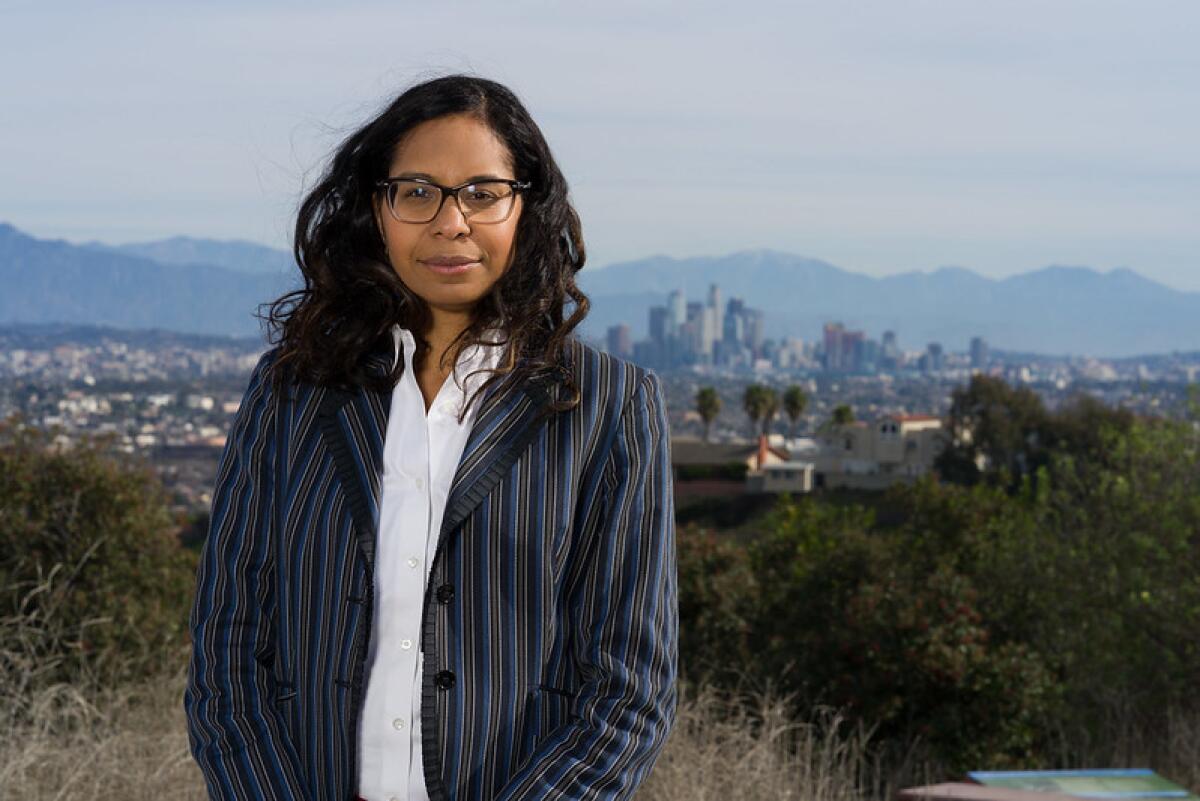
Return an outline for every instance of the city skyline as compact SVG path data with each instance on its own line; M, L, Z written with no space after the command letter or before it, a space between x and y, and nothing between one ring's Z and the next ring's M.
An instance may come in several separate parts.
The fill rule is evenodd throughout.
M849 330L841 320L823 322L820 336L811 340L794 331L777 339L764 336L764 310L747 305L744 298L732 295L723 304L720 284L710 283L703 301L689 301L683 288L671 289L664 304L649 307L647 337L634 341L629 323L623 322L607 327L602 345L608 352L663 371L698 365L705 368L743 369L816 369L829 373L882 373L914 368L924 373L942 371L946 366L945 353L968 354L970 368L983 370L990 366L992 347L984 337L972 334L963 350L948 349L942 341L929 341L916 348L903 348L897 330L884 330L877 340L864 330Z
M647 335L650 307L663 303L672 290L688 290L676 308L676 320L688 318L712 283L763 312L763 334L779 340L789 336L813 337L831 320L874 333L900 330L909 346L941 341L955 348L980 335L1003 351L1107 357L1200 350L1200 293L1177 291L1128 270L1108 271L1056 266L997 281L962 269L876 278L794 254L759 249L694 259L648 258L579 273L580 287L593 302L579 334L602 341L608 327L625 321L636 339ZM262 327L254 312L264 303L294 288L299 274L286 251L194 239L170 239L131 247L83 246L32 237L5 223L0 223L0 278L10 290L0 297L0 322L61 322L96 323L223 335L252 334ZM713 319L706 340L724 339L724 325Z

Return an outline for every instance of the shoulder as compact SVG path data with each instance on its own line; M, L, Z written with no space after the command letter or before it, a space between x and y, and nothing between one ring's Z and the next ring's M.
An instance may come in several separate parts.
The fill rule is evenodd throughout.
M274 415L281 401L281 397L286 397L289 393L285 391L281 392L280 387L288 388L287 378L279 373L284 366L278 362L281 351L281 345L274 345L260 354L251 371L242 402L242 409L254 409L268 417Z
M662 396L661 380L654 370L636 364L629 360L603 351L581 340L571 339L567 345L566 361L569 373L580 393L580 408L587 414L615 418L632 405L661 402Z
M260 354L251 372L248 391L257 392L263 395L264 400L269 400L275 395L274 380L276 370L275 366L281 351L281 346L275 345Z

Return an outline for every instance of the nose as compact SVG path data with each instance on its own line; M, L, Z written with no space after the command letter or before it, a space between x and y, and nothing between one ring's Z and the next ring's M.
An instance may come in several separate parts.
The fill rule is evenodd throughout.
M471 230L466 218L463 214L455 195L447 195L444 199L442 205L437 214L430 224L434 233L441 233L451 239L461 234L469 234Z

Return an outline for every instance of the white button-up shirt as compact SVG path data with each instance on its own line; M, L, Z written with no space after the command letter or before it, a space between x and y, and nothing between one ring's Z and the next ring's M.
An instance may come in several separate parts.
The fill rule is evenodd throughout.
M384 446L381 507L374 582L375 600L371 641L366 664L367 683L359 726L359 794L368 801L428 801L423 769L420 728L422 657L420 646L422 604L450 487L479 406L476 400L461 424L456 420L460 407L490 375L489 371L467 377L474 369L497 366L503 347L492 345L466 347L426 413L424 399L411 366L415 342L410 331L393 325L397 361L403 348L407 365L393 392ZM487 335L489 343L499 338Z

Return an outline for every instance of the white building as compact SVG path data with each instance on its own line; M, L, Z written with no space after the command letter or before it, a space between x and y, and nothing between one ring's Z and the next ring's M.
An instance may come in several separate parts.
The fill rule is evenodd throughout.
M891 415L872 422L857 421L847 424L830 426L818 435L819 450L815 460L814 486L819 487L845 487L863 489L883 489L897 482L911 482L932 471L935 460L948 441L941 419L930 415Z

